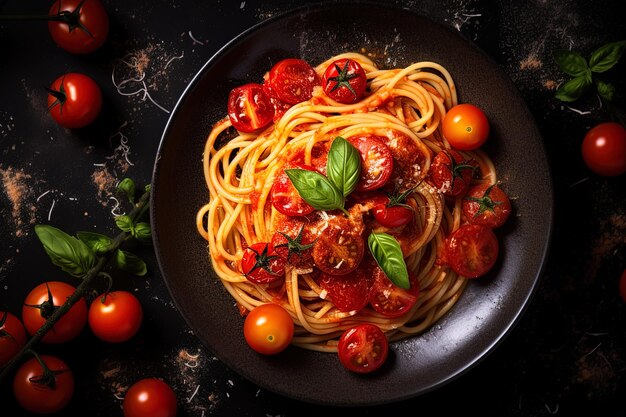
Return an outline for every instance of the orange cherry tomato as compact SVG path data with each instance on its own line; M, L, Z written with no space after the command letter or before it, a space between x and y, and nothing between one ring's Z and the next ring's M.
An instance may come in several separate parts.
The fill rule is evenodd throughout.
M294 332L294 324L293 320L289 314L284 308L277 304L267 303L254 308L246 317L244 324L244 337L251 348L260 353L270 355L279 353L286 349L292 341Z
M481 109L471 104L458 104L450 109L446 114L442 123L442 131L443 135L453 148L465 151L477 149L484 144L488 137L490 129L488 120Z

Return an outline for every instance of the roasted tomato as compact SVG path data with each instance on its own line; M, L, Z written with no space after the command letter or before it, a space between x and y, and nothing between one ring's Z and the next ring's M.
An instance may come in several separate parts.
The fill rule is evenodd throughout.
M312 249L315 243L315 238L306 230L304 221L294 221L290 217L288 221L283 221L280 225L281 227L273 234L271 242L274 247L277 254L286 259L288 263L300 268L311 268L314 263L312 256ZM294 227L290 228L289 225L284 223L292 223Z
M229 96L227 109L229 118L232 124L238 131L245 132L252 132L266 126L272 122L274 115L274 107L269 98L264 91L262 85L253 83L249 83L232 89Z
M462 155L455 151L451 150L443 150L436 155L432 162L430 178L434 186L442 193L449 196L457 196L465 193L471 184L476 166L475 162L465 160Z
M260 353L265 354L276 354L281 352L287 348L293 339L294 329L294 324L293 320L287 311L278 304L266 303L254 308L246 317L244 323L244 337L251 348Z
M492 228L497 228L504 224L508 218L511 212L511 204L509 199L505 192L496 184L491 185L484 183L473 187L469 190L462 203L462 211L467 221L472 224L477 224Z
M274 96L283 102L290 104L296 104L308 100L312 97L313 89L316 85L319 85L319 80L315 71L306 61L300 59L290 58L278 62L270 70L266 80L267 85L266 90L270 91L270 95Z
M338 345L338 353L339 359L343 366L350 371L358 373L370 373L380 368L386 360L388 353L388 341L382 330L374 324L364 323L348 329L341 335Z
M331 275L323 273L318 279L318 283L321 288L327 292L326 298L330 301L342 312L358 311L365 307L369 301L370 280L369 275L372 273L363 267L359 267L352 273L341 275Z
M486 274L494 265L498 257L499 247L497 238L491 229L480 225L464 225L451 234L446 240L445 253L445 262L458 274L467 278L475 278Z
M406 199L413 190L408 190L403 193L396 193L392 194L388 197L383 195L376 196L374 200L376 201L372 209L372 213L376 221L384 227L395 228L403 226L409 223L415 216L413 208L406 203Z
M384 139L376 136L367 134L369 135L352 136L347 139L359 152L361 160L361 172L359 181L356 190L359 191L368 191L380 188L385 185L391 176L393 169L393 156L388 146L384 143Z
M26 344L26 333L21 321L17 317L10 313L5 311L0 311L0 368L7 364L21 349Z
M339 59L330 64L327 68L323 76L322 85L327 96L340 103L349 104L359 101L364 95L367 81L365 71L357 61L349 59Z
M285 259L277 254L272 243L266 243L258 242L248 247L244 252L242 262L242 270L248 280L254 283L261 284L268 284L284 278L285 272Z
M488 137L490 129L488 120L482 110L474 105L470 104L458 104L450 109L446 114L442 122L442 131L443 135L452 147L459 150L475 150L484 144Z
M349 220L340 215L328 220L328 224L319 235L313 250L313 258L317 267L324 272L331 275L340 275L347 274L355 270L363 258L365 245L361 234L357 232Z
M417 278L413 272L409 271L410 288L407 290L401 288L392 283L377 265L370 273L373 273L374 281L369 294L369 300L370 304L374 310L383 315L389 317L396 317L404 315L414 306L417 301L420 290Z
M303 164L295 163L286 164L286 165L276 177L270 193L273 206L280 212L288 216L304 216L313 212L314 208L311 206L301 197L286 173L284 171L287 169L296 168L316 171L313 167Z

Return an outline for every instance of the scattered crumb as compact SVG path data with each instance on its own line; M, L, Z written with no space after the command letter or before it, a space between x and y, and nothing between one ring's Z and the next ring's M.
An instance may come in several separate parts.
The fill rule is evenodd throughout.
M525 59L520 62L519 69L522 70L527 70L538 69L542 67L543 66L543 62L539 59L535 53L530 53Z
M114 188L117 182L106 166L102 167L98 167L92 174L91 177L93 183L97 189L97 194L98 198L103 206L107 205L109 198L109 196L113 194Z
M32 178L31 175L27 174L21 169L16 169L9 167L5 169L0 168L0 176L2 180L3 189L4 193L11 203L11 211L10 216L12 220L14 228L14 237L20 237L28 234L24 229L25 226L34 224L36 220L36 205L27 203L26 199L32 197L33 192L29 182Z

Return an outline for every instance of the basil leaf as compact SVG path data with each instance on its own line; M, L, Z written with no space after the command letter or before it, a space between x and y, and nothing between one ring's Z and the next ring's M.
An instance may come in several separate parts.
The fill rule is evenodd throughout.
M320 210L324 210L343 209L344 203L344 198L341 192L323 175L318 172L295 168L297 169L289 169L285 170L292 183L302 198L315 209Z
M578 77L584 75L588 68L587 62L584 57L577 53L569 50L557 50L553 52L553 56L556 62L559 66L561 70L565 72L565 73L574 77Z
M616 89L615 88L612 84L608 83L606 83L600 80L596 80L596 85L598 94L603 98L608 101L612 101L614 98Z
M408 272L401 248L397 240L389 234L372 232L368 238L368 244L370 251L378 264L388 278L397 286L404 289L409 289L410 287Z
M328 153L327 168L327 174L328 178L344 197L351 193L356 187L360 177L361 165L360 152L343 137L337 136L333 142Z
M583 93L587 90L591 83L591 81L587 75L583 75L572 79L567 82L559 87L555 95L556 98L562 101L571 102L576 100L581 97Z
M142 243L147 244L151 243L152 236L151 233L151 229L149 223L141 222L136 224L133 230L133 237Z
M86 274L94 265L96 261L95 256L91 249L83 242L54 227L47 225L35 225L35 231L45 250L53 264L57 265L64 271L76 277L80 277Z
M123 231L126 232L132 232L132 231L134 227L132 220L129 216L125 215L122 215L115 217L115 222L118 228Z
M113 241L110 237L100 234L92 232L81 231L76 233L79 240L83 242L95 253L99 255L106 253L113 242Z
M147 267L144 261L135 255L129 252L119 249L115 253L115 263L118 268L122 270L133 274L139 276L145 275L147 271Z
M134 203L135 199L135 191L136 189L135 184L133 180L129 178L124 178L117 186L117 191L121 193L125 194L131 203Z
M592 53L589 64L591 71L599 73L604 72L611 68L619 61L626 46L626 40L610 43L599 48Z

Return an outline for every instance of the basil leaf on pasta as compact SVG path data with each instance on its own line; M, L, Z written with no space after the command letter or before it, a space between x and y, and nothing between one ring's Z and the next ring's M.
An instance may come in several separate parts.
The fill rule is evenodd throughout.
M301 169L287 169L285 172L302 198L315 209L320 210L328 210L339 209L343 210L344 202L344 198L342 194L331 182L328 178L318 172Z
M356 187L360 176L361 164L359 151L355 147L342 137L338 136L333 142L329 151L327 165L327 172L328 178L344 197L350 194Z
M409 289L410 285L407 267L403 255L402 251L398 242L394 237L388 234L372 232L368 238L368 245L371 253L378 264L388 278L397 286L404 289Z

